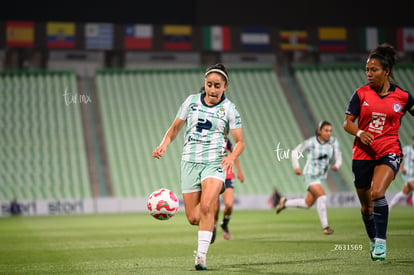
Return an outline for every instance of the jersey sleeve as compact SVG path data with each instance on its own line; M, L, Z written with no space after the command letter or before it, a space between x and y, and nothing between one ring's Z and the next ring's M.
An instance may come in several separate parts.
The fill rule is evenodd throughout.
M337 139L335 139L333 144L334 152L334 167L335 165L338 169L342 164L342 154L340 145Z
M409 93L408 92L408 97L406 106L405 107L408 112L412 115L414 116L414 97Z
M237 129L242 127L242 123L240 115L235 105L233 104L232 103L229 109L229 128L232 129Z
M360 99L358 94L356 90L355 90L350 99L345 113L348 115L352 115L356 117L359 117L360 111Z
M187 117L189 113L190 105L192 96L188 96L186 100L183 102L178 111L176 117L182 120L187 120Z

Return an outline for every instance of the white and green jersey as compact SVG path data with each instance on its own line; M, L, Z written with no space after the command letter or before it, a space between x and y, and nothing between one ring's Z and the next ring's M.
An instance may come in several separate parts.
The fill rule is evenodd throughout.
M182 156L182 160L190 162L202 163L206 163L214 161L221 161L222 157L226 155L226 145L228 132L232 129L241 128L241 119L234 103L233 103L223 95L222 100L217 104L209 107L204 101L204 93L198 93L188 97L181 106L176 117L182 120L186 120L186 131L184 137L184 144Z
M406 171L406 172L405 176L403 173L403 176L405 181L409 181L414 180L414 146L412 145L407 146L403 147L403 166Z
M312 136L314 137L309 138L297 146L294 150L295 154L292 154L292 161L294 168L299 168L299 163L298 159L304 156L305 153L307 153L307 158L306 163L303 170L304 175L318 176L319 177L326 178L328 170L333 165L339 168L342 163L342 156L340 147L338 142L336 138L332 137L326 142L322 143L317 136Z

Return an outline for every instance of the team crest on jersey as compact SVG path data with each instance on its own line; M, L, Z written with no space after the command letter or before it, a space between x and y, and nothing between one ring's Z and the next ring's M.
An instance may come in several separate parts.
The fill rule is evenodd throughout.
M400 103L395 103L393 106L393 110L396 112L400 112L402 108Z
M221 119L222 118L225 116L225 109L226 108L222 107L221 108L217 110L216 115L218 117Z

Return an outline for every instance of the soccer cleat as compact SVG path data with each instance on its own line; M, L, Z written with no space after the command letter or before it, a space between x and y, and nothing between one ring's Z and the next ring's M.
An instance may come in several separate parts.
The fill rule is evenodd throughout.
M328 235L330 235L334 233L334 230L332 229L328 226L324 228L323 229L323 234Z
M282 197L279 202L276 208L276 214L278 214L284 209L285 209L286 198L284 197Z
M216 233L217 229L216 231L216 225L214 225L214 228L212 233L212 237L210 243L211 244L213 244L215 241L216 237Z
M228 226L227 226L222 223L221 222L221 227L223 231L223 236L225 240L229 240L231 235L230 234L229 229L228 231Z
M375 261L384 261L386 257L386 241L384 240L376 240L375 243L375 247L372 253L372 260Z
M194 250L195 260L195 269L198 270L207 270L206 260L206 256L200 254L195 251Z
M375 248L375 240L370 240L370 254L371 260L374 260L372 254Z

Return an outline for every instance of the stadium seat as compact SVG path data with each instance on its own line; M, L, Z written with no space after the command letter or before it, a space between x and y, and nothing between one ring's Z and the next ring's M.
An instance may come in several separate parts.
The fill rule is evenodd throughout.
M2 72L0 76L0 96L2 100L2 131L0 131L0 153L3 157L0 166L0 200L8 201L15 197L21 200L41 199L80 198L91 198L88 170L79 103L66 104L64 95L65 91L73 95L78 92L75 73L69 72Z

